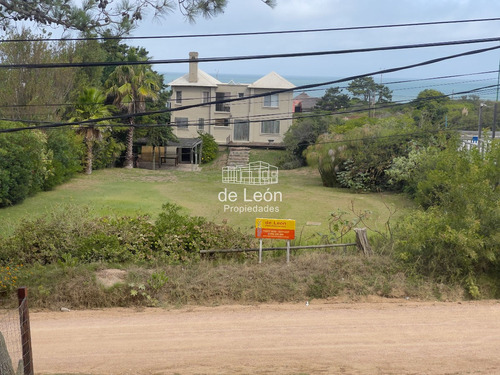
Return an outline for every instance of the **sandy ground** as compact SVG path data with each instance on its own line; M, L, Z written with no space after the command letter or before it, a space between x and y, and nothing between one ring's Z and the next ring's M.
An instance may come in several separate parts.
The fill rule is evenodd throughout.
M312 301L307 307L305 303L247 306L194 307L178 309L119 309L61 312L30 312L34 359L34 366L36 374L204 374L453 374L500 374L500 301L437 303L390 300L364 303L342 303L330 301Z

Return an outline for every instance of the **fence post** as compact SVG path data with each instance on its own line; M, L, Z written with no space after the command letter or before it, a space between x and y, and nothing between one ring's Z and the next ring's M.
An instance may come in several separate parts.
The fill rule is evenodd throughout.
M354 228L354 230L356 234L356 243L359 250L363 252L365 256L371 256L373 253L367 237L367 229L365 228Z
M32 358L31 336L30 331L30 324L27 291L27 287L19 287L18 290L18 294L19 312L20 320L21 336L22 344L23 366L23 375L34 375L33 363Z

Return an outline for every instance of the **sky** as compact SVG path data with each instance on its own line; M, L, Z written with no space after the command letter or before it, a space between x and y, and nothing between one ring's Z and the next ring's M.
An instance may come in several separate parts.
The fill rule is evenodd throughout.
M445 21L500 17L500 1L492 0L278 0L276 8L270 8L259 0L229 0L225 13L210 19L199 18L195 23L190 23L178 12L174 12L159 20L146 19L131 35L133 36L179 35L313 29ZM200 57L220 57L339 50L498 37L500 33L500 21L364 30L336 31L310 33L209 38L166 39L126 41L131 45L143 46L148 50L152 59L174 59L187 58L190 51L198 51ZM244 74L265 75L273 70L284 77L299 76L342 78L416 63L461 52L498 45L497 42L447 47L436 47L405 50L308 57L242 61L202 63L199 68L215 76L219 74ZM500 57L500 49L489 52L380 76L377 80L384 81L397 78L424 78L498 70ZM154 66L158 72L187 72L187 64Z

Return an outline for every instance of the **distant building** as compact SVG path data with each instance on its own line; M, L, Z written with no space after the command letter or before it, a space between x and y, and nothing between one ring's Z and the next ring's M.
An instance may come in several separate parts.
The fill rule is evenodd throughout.
M314 97L309 96L307 93L303 92L302 93L295 97L293 101L294 112L310 112L313 110L320 98Z
M239 143L243 144L282 143L284 134L292 124L293 102L293 91L272 94L273 91L284 89L294 89L294 85L276 73L272 72L250 84L244 84L232 82L223 83L198 68L198 52L190 52L189 73L169 83L172 90L171 107L174 111L172 113L172 121L175 125L174 134L180 138L197 138L199 130L213 135L217 143L222 144ZM261 97L224 103L210 104L175 111L176 108L233 98L242 98L270 92L270 94Z

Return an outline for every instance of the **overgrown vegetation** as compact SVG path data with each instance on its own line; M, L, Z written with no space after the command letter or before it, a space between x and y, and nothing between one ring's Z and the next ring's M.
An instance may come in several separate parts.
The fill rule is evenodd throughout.
M500 195L499 187L500 182L500 144L498 140L483 140L484 147L481 152L477 147L470 150L462 148L458 135L448 131L444 132L429 131L444 114L449 100L430 90L420 95L414 118L399 115L374 120L361 126L347 127L343 125L339 128L331 127L329 132L318 137L316 145L307 148L307 160L312 165L317 165L325 186L347 188L359 192L388 190L407 193L420 207L398 222L392 235L392 244L396 260L402 262L410 274L428 276L439 282L458 283L464 286L471 297L480 298L483 294L479 281L488 286L486 295L499 295L500 285ZM423 102L427 96L433 100Z
M318 251L293 254L291 262L285 266L285 257L266 254L261 265L254 260L228 259L206 259L181 265L159 265L148 267L126 264L118 265L121 277L111 282L104 276L110 272L109 265L98 263L87 265L64 262L43 266L37 264L29 267L30 272L24 272L20 282L30 288L30 307L56 309L65 307L73 309L138 306L178 306L194 304L212 306L223 304L245 304L279 302L302 302L325 298L356 301L372 296L387 298L406 298L426 300L459 300L463 298L461 287L450 284L438 284L424 278L408 277L389 256L379 255L369 258L357 254L338 252L334 253ZM15 300L11 293L11 303L15 305Z
M386 172L391 167L393 159L408 154L413 144L428 143L411 135L416 129L411 119L407 117L390 117L386 119L380 119L374 124L366 124L349 129L349 125L342 127L338 133L334 126L330 133L323 134L319 137L316 145L310 147L307 151L308 164L317 166L321 175L323 184L330 187L342 187L360 191L372 191L391 190L390 179Z
M398 257L417 273L430 276L437 280L458 282L466 286L471 296L478 299L481 294L477 281L486 276L495 287L497 296L500 290L500 167L500 141L492 142L483 154L477 148L470 151L458 149L458 143L451 140L447 148L430 147L421 151L417 156L418 161L413 163L405 185L410 193L422 208L412 213L399 223L396 233L395 251Z
M185 263L199 258L199 251L204 249L237 248L250 248L254 239L228 226L217 225L201 217L191 216L181 213L181 207L167 202L155 222L145 215L134 217L103 217L95 218L86 208L76 207L33 220L27 219L23 221L13 235L0 242L0 264L18 263L26 265L81 264L101 263L168 264Z

